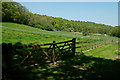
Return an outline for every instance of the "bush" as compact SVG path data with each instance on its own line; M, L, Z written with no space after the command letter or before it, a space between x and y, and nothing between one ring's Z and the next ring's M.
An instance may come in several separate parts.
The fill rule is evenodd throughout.
M120 55L120 51L118 50L117 50L114 52L118 55Z
M82 32L83 36L86 36L90 34L87 32Z

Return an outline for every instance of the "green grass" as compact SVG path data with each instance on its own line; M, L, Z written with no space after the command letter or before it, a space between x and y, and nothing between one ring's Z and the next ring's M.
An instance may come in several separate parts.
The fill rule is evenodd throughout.
M50 63L50 64L45 61L44 60L42 55L41 57L41 53L32 53L30 57L28 57L22 65L18 67L17 65L22 61L27 54L22 53L18 54L17 55L19 55L23 54L23 56L22 56L17 59L16 60L17 56L12 61L13 67L12 69L10 68L12 75L10 73L10 77L7 78L11 78L11 80L17 79L24 80L24 79L31 80L64 80L87 80L91 79L93 80L97 79L102 80L100 79L104 80L115 79L119 78L120 66L120 62L119 60L115 60L102 58L95 57L88 55L83 54L72 56L70 56L66 58L62 58L61 61L57 62L56 66L55 64L54 66L53 63ZM12 57L14 56L17 54L14 54L10 56ZM5 48L4 50L6 51ZM32 57L33 56L35 57ZM38 65L35 65L36 64ZM17 76L14 76L15 75Z
M27 54L24 50L20 49L18 53L13 51L13 54L10 56L13 58L12 62L9 63L14 65L12 65L12 68L10 68L11 73L9 74L9 78L11 78L11 80L17 79L22 80L26 79L27 80L80 80L78 79L86 80L93 79L91 80L99 79L103 79L103 80L111 78L110 79L120 78L119 77L120 69L120 62L119 60L115 60L115 56L117 56L116 51L118 49L118 45L116 44L108 44L90 51L83 54L72 56L65 58L61 58L61 61L55 65L49 64L48 65L47 61L44 61L44 56L41 56L41 51L39 52L32 52L34 53L30 55L22 65L18 67L17 65L21 63L21 62L27 55ZM2 23L2 32L2 43L13 43L13 45L18 42L22 43L23 44L40 44L52 42L53 40L57 42L73 39L71 38L76 37L77 39L77 41L87 41L94 42L98 41L97 38L107 39L116 38L108 36L106 38L104 35L100 35L96 34L90 35L90 37L85 37L80 33L76 33L57 31L46 31L35 28L33 28L29 26L13 23ZM10 52L6 50L6 47L3 52L6 53L10 53ZM83 45L87 45L87 42L86 44Z
M98 38L101 40L101 39L105 40L108 39L106 40L113 38L117 38L115 37L106 36L99 34L94 34L87 36L82 36L82 34L78 32L70 32L54 31L47 31L36 28L35 28L25 25L20 24L5 22L1 23L0 22L0 26L2 24L3 27L1 28L0 29L1 31L2 29L2 36L1 40L2 38L2 43L10 43L14 44L19 42L23 44L37 44L52 43L53 41L60 42L68 40L72 40L70 39L75 38L77 39L77 42L84 42L88 41L93 43L76 44L76 46L80 46L85 45L93 44L99 41ZM77 51L78 53L81 49L79 48L75 50Z
M0 28L2 31L2 43L10 43L14 44L20 42L18 43L27 44L37 44L52 43L53 41L60 42L68 40L72 40L70 39L74 38L78 39L76 40L80 42L84 42L88 41L93 43L76 44L76 46L88 45L93 44L94 44L99 41L97 38L100 38L101 41L101 39L105 40L108 39L106 40L113 38L117 38L115 37L106 36L99 34L93 34L88 37L89 36L82 36L82 34L77 32L76 33L70 32L54 31L47 31L36 28L35 28L25 25L13 23L4 22L2 23L0 23L0 25L2 24L3 27L1 28L0 26ZM91 51L87 54L91 55L98 56L98 57L102 55L105 56L105 55L108 56L104 53L108 52L107 53L111 52L110 50L114 49L115 47L110 46L112 47L110 47L106 45L106 47L104 47L100 48L100 51L98 47L97 51L96 48L94 52L94 49L92 53ZM75 50L77 51L78 53L81 49L79 48ZM105 52L102 52L108 49L106 48L110 48L111 49ZM114 44L113 46L115 46Z
M112 44L105 45L101 47L97 48L85 53L85 55L90 56L101 58L110 59L115 59L115 58L117 55L118 48L118 44L116 43Z
M36 44L47 43L51 43L53 40L58 42L72 39L73 38L77 38L77 41L96 41L98 37L99 38L113 38L109 36L106 37L102 35L97 35L97 36L93 34L88 37L86 36L84 36L80 33L76 32L72 32L56 31L47 31L36 28L31 27L26 25L19 24L6 22L2 22L4 23L0 23L0 25L2 24L2 28L0 28L2 31L2 38L3 36L2 42L7 43L14 43L12 44L19 42L21 42L23 44L31 44L29 43Z
M5 43L11 43L16 44L14 43L21 42L23 44L31 44L29 43L36 44L51 43L52 41L56 41L58 42L72 39L74 37L70 36L65 37L67 36L63 34L67 33L65 32L63 32L59 33L61 32L56 33L58 32L46 31L38 29L23 25L12 23L2 23L2 38L3 36L2 42ZM70 35L69 33L68 35Z
M2 37L3 37L2 40L3 43L11 43L15 44L15 43L19 42L23 44L32 44L30 43L34 44L38 44L47 43L51 42L55 40L56 41L62 41L72 39L68 37L58 36L52 35L40 34L25 32L17 31L3 28Z
M77 38L77 41L94 41L94 39L82 38L81 39L82 34L80 33L63 32L61 31L47 31L39 29L24 25L13 23L9 23L6 22L2 23L3 28L2 26L1 30L2 28L2 42L5 43L11 43L15 44L15 43L19 42L23 44L31 44L29 43L36 44L51 43L52 41L61 42L59 41L71 40L73 38Z
M62 31L49 31L43 30L36 28L31 27L26 25L24 25L13 23L4 23L6 22L2 23L2 26L10 29L11 28L12 30L12 28L21 30L22 32L22 30L26 32L28 31L31 32L29 31L38 33L43 34L56 35L62 36L71 37L80 37L83 35L80 33L74 33Z

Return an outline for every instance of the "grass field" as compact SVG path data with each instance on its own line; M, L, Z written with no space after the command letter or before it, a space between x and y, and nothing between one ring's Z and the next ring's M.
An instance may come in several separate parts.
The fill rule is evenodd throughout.
M68 40L71 40L72 38L76 38L77 42L84 42L88 41L93 43L90 44L93 44L100 40L104 40L113 39L117 37L106 36L105 37L103 33L102 35L100 34L94 34L87 36L83 36L81 33L77 32L71 32L55 31L47 31L36 28L35 28L28 26L20 24L13 23L3 22L3 23L0 23L0 25L2 24L2 27L0 27L1 31L2 29L2 43L10 43L14 44L20 42L18 43L27 44L37 44L52 43L53 41L60 42ZM88 45L91 43L86 43L82 44L76 44L76 46L84 45ZM79 52L80 50L81 49L77 49L75 50ZM108 48L106 47L102 48L105 50L107 50L104 48ZM97 52L93 52L94 54ZM103 52L101 51L100 51L101 53L100 54ZM88 54L90 54L89 52ZM98 53L97 55L99 55ZM111 47L112 49L112 46Z
M33 56L37 56L35 57L30 57L18 68L14 68L11 73L13 74L15 74L10 76L13 79L17 79L21 80L25 79L30 80L34 79L35 80L77 80L83 79L81 80L86 80L93 79L91 80L98 79L96 80L100 79L101 80L118 79L119 77L120 68L119 70L120 65L120 61L119 60L115 60L114 58L116 55L115 51L117 47L117 44L110 44L102 47L97 48L89 52L88 52L73 56L70 56L66 58L63 58L59 61L57 61L57 64L42 62L39 52L38 54L32 54ZM17 60L16 57L13 61L14 63L15 61L14 66L17 65L18 65L20 59ZM116 48L114 48L110 47L112 46ZM105 48L106 50L103 49ZM93 56L92 54L93 52ZM109 50L110 49L112 50ZM97 55L98 54L100 55ZM115 56L112 56L113 55Z
M103 46L90 51L85 53L86 56L91 56L101 58L110 59L114 59L112 60L116 59L116 57L118 54L118 43L113 43L115 44L111 44L105 45Z
M63 32L59 31L48 31L42 30L35 28L33 28L28 26L12 23L2 23L2 37L3 37L2 41L5 43L13 43L20 42L24 44L31 44L29 43L35 44L39 44L52 42L53 40L56 41L60 42L61 41L72 39L73 37L77 37L79 40L79 37L83 36L82 35L78 33ZM88 40L87 38L86 40Z
M37 80L77 80L83 79L81 80L86 80L93 79L91 80L100 79L104 80L109 79L115 79L119 78L120 69L120 61L115 58L117 56L118 44L116 43L112 43L114 44L109 44L99 47L87 52L83 53L78 53L78 54L74 56L70 56L66 58L61 58L61 60L57 62L58 63L54 65L51 63L44 62L44 56L39 56L42 55L42 54L38 52L34 52L31 56L28 57L24 63L18 67L18 63L19 64L26 58L27 53L20 49L18 53L17 54L13 54L11 55L12 59L12 67L9 66L10 68L11 73L10 76L12 80ZM2 23L2 27L0 27L0 28L2 31L2 43L12 43L12 45L13 45L19 42L23 44L37 44L50 43L53 41L59 42L62 41L71 40L72 38L76 38L78 42L79 41L87 41L95 43L101 40L116 39L116 37L104 36L104 34L93 34L89 36L83 36L81 35L83 34L79 33L56 31L47 31L39 29L24 25L13 23ZM5 49L3 49L4 53L11 53ZM86 43L82 45L87 45L90 43ZM20 56L22 55L25 56L25 57Z
M72 39L73 38L77 38L77 41L96 41L96 39L101 39L116 38L114 37L107 36L101 35L95 35L97 34L93 35L95 34L88 36L84 36L80 33L75 32L71 32L55 31L47 31L36 28L34 28L29 26L13 23L9 23L5 22L7 23L3 22L5 23L1 23L0 24L2 24L2 42L7 43L11 43L16 44L14 43L21 42L23 44L36 44L49 43L53 41L53 40L58 42Z

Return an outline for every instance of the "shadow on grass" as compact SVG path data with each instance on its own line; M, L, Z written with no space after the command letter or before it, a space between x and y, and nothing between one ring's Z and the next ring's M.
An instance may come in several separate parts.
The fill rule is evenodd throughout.
M43 55L41 51L33 52L35 53L30 55L33 55L28 57L25 61L23 61L26 57L28 54L27 55L26 50L21 49L11 48L10 47L8 44L6 48L6 44L4 43L2 47L3 53L2 52L3 56L3 80L70 80L83 79L81 80L97 79L97 80L101 79L105 80L106 79L119 79L120 67L120 61L118 60L114 60L99 58L92 57L90 56L86 56L83 54L72 56L69 55L69 56L62 57L60 61L55 64L49 63L48 64L47 59L44 54ZM19 45L23 45L20 43L16 43L15 45L11 45L15 47ZM22 64L20 63L23 62ZM28 49L27 51L29 51Z

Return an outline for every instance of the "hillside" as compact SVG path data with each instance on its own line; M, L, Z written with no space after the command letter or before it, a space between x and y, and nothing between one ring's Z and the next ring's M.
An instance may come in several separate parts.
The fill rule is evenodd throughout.
M0 37L0 43L2 46L2 66L2 78L4 80L82 80L90 80L90 79L94 80L98 79L99 80L106 80L113 79L117 80L120 76L119 77L120 69L120 59L119 44L118 46L119 41L118 40L120 36L120 32L118 30L118 26L114 27L107 25L101 24L97 24L93 22L88 22L76 21L59 18L49 16L45 15L35 14L32 13L26 8L19 3L15 2L3 2L2 5L2 22L0 22L0 35L2 35L2 37Z
M54 40L59 41L63 40L62 41L66 39L69 40L67 39L71 39L71 36L70 38L68 37L60 35L60 33L56 34L54 33L56 32L51 33L53 32L41 30L36 28L34 28L27 26L19 24L11 23L2 23L2 38L3 36L2 41L4 43L15 43L20 42L24 44L31 44L29 43L36 44L45 43L52 42ZM64 35L64 33L62 34Z
M42 30L38 28L34 28L26 25L24 25L13 23L7 23L3 22L2 25L2 38L3 36L2 42L7 43L13 43L20 42L24 44L31 44L29 43L36 44L49 43L53 41L57 41L58 42L71 39L73 38L77 38L78 41L90 41L95 40L99 38L100 39L115 38L115 37L106 36L99 34L92 34L89 36L84 36L80 33L76 32L78 33L72 32L54 31L50 31Z
M43 30L36 28L34 28L29 26L13 23L4 23L3 21L2 26L2 38L3 36L2 42L5 43L13 43L20 42L24 44L31 44L29 43L35 44L48 43L54 41L52 40L58 41L62 41L72 39L74 37L80 38L82 36L81 33L73 33L69 32L53 31L49 31Z
M2 21L5 22L12 22L16 23L23 24L33 27L38 28L43 30L52 31L60 31L75 32L79 32L83 34L85 36L90 34L93 33L107 34L112 36L116 36L119 37L119 33L120 34L118 30L118 27L114 27L107 25L101 24L97 24L93 22L89 22L77 21L70 20L59 18L43 15L38 14L34 14L30 12L29 11L28 9L23 6L19 3L15 2L3 2L2 5Z

